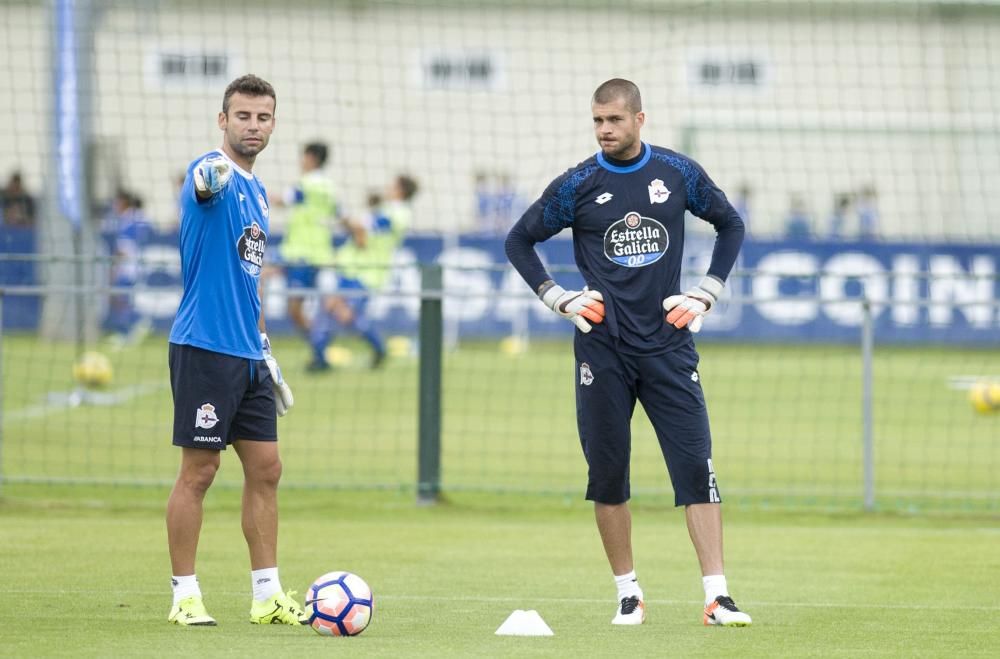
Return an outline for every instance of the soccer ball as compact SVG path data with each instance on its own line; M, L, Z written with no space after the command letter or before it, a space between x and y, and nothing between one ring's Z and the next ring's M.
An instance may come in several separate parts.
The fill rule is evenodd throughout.
M335 571L323 575L316 579L308 590L305 603L310 625L318 634L330 636L354 636L364 631L370 623L374 609L374 599L371 589L365 581L355 574L342 571Z
M333 345L326 348L324 352L324 356L328 363L334 366L341 367L346 367L353 361L353 353L349 349L339 346Z
M969 390L969 400L976 412L986 414L1000 410L1000 382L994 382L986 380L982 380L974 383Z
M512 356L522 354L527 351L528 345L527 343L523 338L516 336L507 336L500 341L499 346L501 353Z
M92 351L84 353L81 357L73 366L73 377L80 384L88 388L99 388L109 385L113 378L113 369L110 361L103 353Z

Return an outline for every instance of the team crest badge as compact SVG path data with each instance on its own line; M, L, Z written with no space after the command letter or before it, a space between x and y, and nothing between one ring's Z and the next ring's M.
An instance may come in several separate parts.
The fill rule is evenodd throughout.
M268 218L269 214L269 210L266 202L262 194L258 193L257 200L264 218Z
M651 204L663 203L667 201L671 193L666 187L664 183L661 179L655 179L648 185L649 198Z
M215 412L215 406L210 403L205 403L196 411L196 420L195 424L197 428L209 429L213 428L219 421L219 419Z
M585 362L580 364L580 384L586 386L591 385L594 380L594 377L588 363Z

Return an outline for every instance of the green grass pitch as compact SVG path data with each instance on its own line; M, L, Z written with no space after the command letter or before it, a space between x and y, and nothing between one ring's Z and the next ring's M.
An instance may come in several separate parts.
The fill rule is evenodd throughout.
M712 422L715 464L723 494L731 502L751 502L762 506L858 509L863 497L862 428L862 363L857 345L737 345L702 342L700 371ZM116 371L113 386L99 393L114 404L68 407L74 347L41 343L32 336L7 336L2 343L3 384L2 467L6 479L168 484L174 479L177 453L169 443L172 415L164 337L152 337L142 345L108 353ZM445 354L441 408L442 479L445 489L579 495L586 470L576 433L573 395L574 369L570 341L536 342L523 354L504 354L495 342L466 342ZM1000 374L1000 353L994 350L877 345L874 364L873 427L876 506L884 510L1000 511L1000 414L975 414L964 391L950 385L957 376ZM336 371L318 376L306 373L307 349L302 341L287 337L275 340L275 352L296 395L296 408L279 422L286 483L303 487L412 488L417 479L418 363L414 356L395 356L379 371L368 370L366 348L352 341L344 344L345 358ZM669 501L671 494L658 444L641 408L637 408L633 430L632 490ZM239 470L224 468L219 477L223 482L239 482Z
M0 503L0 635L6 656L301 656L333 654L380 657L576 657L585 656L894 657L995 656L1000 646L997 504L999 415L973 415L962 391L947 387L955 375L1000 372L995 351L879 347L875 360L876 513L861 513L860 358L852 346L700 346L726 519L727 574L734 597L755 619L749 630L702 627L700 577L680 511L675 510L655 440L641 411L633 427L634 539L638 572L648 600L648 623L640 628L611 628L615 592L588 504L581 500L584 470L573 423L572 358L567 343L535 344L526 354L502 354L493 343L465 343L445 356L442 425L444 502L433 507L416 506L417 360L397 355L383 370L369 371L363 347L348 341L346 358L336 372L311 378L304 370L306 349L294 339L277 340L274 349L296 393L296 406L280 425L285 474L281 498L280 572L284 586L301 592L323 572L344 568L362 575L376 591L376 613L371 627L357 639L327 639L306 629L250 626L248 562L239 523L239 465L229 451L207 503L197 571L217 628L181 629L166 623L170 594L163 509L179 456L169 442L171 407L163 337L109 355L116 369L110 405L65 406L74 349L10 335L3 340L3 475ZM556 633L550 638L496 637L493 632L514 609L536 609Z
M163 517L166 488L67 486L6 484L0 502L0 590L6 605L0 609L4 654L11 657L254 656L486 657L723 656L756 657L991 657L1000 647L998 584L1000 577L999 533L995 519L776 512L763 513L738 506L726 509L727 574L735 600L755 618L752 628L728 629L702 627L699 574L680 510L634 498L634 540L638 572L648 600L648 622L640 628L612 628L614 589L588 505L574 498L464 493L434 507L416 507L411 493L286 490L281 495L280 563L283 586L303 592L312 579L331 569L348 569L366 577L376 594L376 612L371 626L358 638L330 639L301 628L249 625L249 567L239 524L239 493L235 488L212 489L207 500L198 569L209 610L220 621L217 628L182 629L165 622L171 599ZM536 609L554 631L554 637L496 637L494 631L514 609Z

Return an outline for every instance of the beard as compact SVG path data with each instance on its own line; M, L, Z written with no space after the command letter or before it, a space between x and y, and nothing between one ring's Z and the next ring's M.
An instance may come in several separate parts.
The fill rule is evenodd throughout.
M626 160L636 155L631 151L634 151L637 140L634 138L620 140L616 143L611 145L600 144L602 151L605 156L620 160Z
M259 144L253 145L247 144L241 141L229 142L234 151L242 156L250 158L254 157L262 151L266 146L268 142L267 138L261 137Z

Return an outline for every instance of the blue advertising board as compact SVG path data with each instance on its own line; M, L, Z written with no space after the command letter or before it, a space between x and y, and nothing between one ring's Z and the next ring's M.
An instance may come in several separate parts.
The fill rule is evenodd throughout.
M884 342L955 342L1000 346L1000 245L979 245L773 241L747 241L719 306L706 320L701 336L739 341L857 341L863 317L861 299L870 300L877 340ZM541 305L505 258L502 239L469 237L411 237L397 253L388 287L369 304L370 315L389 333L415 334L419 314L421 264L440 263L444 269L446 329L464 337L496 337L508 335L553 336L570 334L573 327ZM180 269L176 234L158 235L143 249L144 272L135 297L140 312L162 329L170 327L179 299ZM584 285L574 267L571 241L559 237L537 246L540 254L558 280L568 289ZM270 332L291 329L285 313L286 283L280 271L268 280L265 312ZM707 268L713 244L712 237L689 237L685 249L686 284L695 282ZM8 297L4 307L5 328L33 329L38 323L38 303L20 304ZM34 269L4 261L0 285L36 284ZM0 234L0 252L31 251L33 244L26 237ZM331 272L320 278L318 288L331 288L336 277Z

